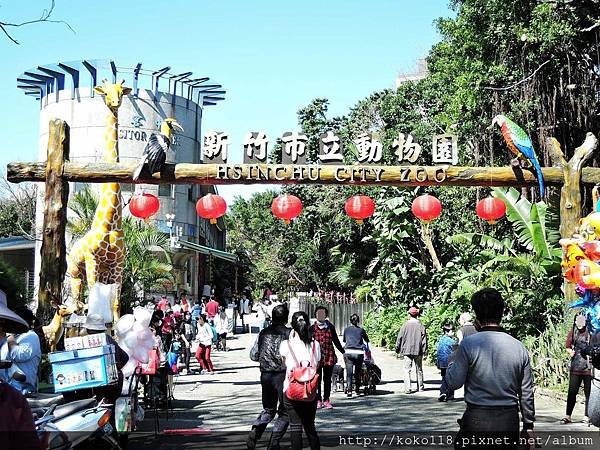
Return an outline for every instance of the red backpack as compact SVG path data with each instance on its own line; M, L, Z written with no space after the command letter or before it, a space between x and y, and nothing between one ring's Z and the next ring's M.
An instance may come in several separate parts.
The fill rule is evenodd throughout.
M303 366L302 363L307 361L302 361L299 363L292 349L288 340L288 348L295 365L293 371L288 375L289 385L286 391L286 395L288 399L296 401L303 401L310 402L315 400L319 378L317 371L317 363L315 360L315 341L312 342L311 351L311 359L308 363L308 366Z

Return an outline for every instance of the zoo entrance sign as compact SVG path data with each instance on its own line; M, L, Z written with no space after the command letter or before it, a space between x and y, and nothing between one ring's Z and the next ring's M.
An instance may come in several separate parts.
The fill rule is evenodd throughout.
M265 132L252 132L247 134L243 142L244 156L244 165L227 164L230 142L228 134L224 132L210 131L205 134L202 151L204 163L216 164L215 180L274 181L319 181L325 166L335 165L335 167L327 167L328 177L334 182L365 182L369 180L381 182L387 166L381 166L384 154L384 146L372 134L363 133L348 143L346 152L340 137L331 131L319 135L319 151L317 155L317 164L307 165L307 147L308 138L304 133L286 132L280 139L282 165L267 165L269 142ZM423 147L414 140L411 134L399 133L390 146L398 164L412 164L402 167L395 166L398 182L443 182L446 178L447 167L458 163L457 136L449 134L434 135L432 139L432 161L437 166L432 169L416 165ZM345 153L355 159L354 164L343 166Z

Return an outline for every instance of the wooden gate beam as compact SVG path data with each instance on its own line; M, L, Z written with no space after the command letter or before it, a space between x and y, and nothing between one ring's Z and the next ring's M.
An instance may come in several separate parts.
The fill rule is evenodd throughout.
M101 183L112 182L143 184L200 184L213 185L236 184L327 184L417 186L438 185L471 186L511 186L518 187L537 186L537 181L532 170L508 167L413 166L307 165L256 164L167 164L162 173L136 180L131 179L136 164L123 164L65 162L62 169L62 179L71 182ZM12 182L44 182L46 178L46 162L33 162L31 163L11 163L7 165L7 179ZM555 186L562 186L565 180L562 167L543 167L543 172L546 185ZM581 184L592 185L600 184L600 168L586 168L581 169Z

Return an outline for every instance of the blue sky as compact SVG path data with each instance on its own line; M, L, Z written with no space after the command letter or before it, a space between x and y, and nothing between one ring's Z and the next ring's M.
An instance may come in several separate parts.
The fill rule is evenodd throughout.
M439 16L449 16L448 0L430 0L418 2L407 0L304 0L300 1L248 0L193 1L177 0L115 1L57 0L53 18L67 20L77 33L60 24L36 24L12 30L22 45L15 45L0 35L0 55L4 64L0 74L0 118L3 140L0 162L4 173L7 162L36 160L38 124L38 103L16 88L16 79L23 71L41 64L84 59L114 59L120 66L130 66L139 61L151 69L170 65L175 73L193 71L196 76L207 76L221 84L227 92L225 101L205 109L203 128L228 131L232 142L230 162L241 162L242 137L249 131L265 130L272 142L284 132L297 129L297 110L317 97L329 98L331 116L342 115L359 100L378 90L393 86L397 74L413 72L417 59L424 57L431 45L439 39L434 22ZM1 0L0 17L4 22L34 19L50 4L50 0ZM229 203L235 195L247 195L256 189L240 186L219 187Z

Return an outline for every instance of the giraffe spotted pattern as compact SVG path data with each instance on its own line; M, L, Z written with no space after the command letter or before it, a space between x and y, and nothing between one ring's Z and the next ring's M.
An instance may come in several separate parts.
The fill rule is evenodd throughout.
M71 293L78 306L77 312L81 314L84 307L82 299L84 277L89 290L96 282L117 285L112 300L113 319L116 323L119 317L120 298L125 256L125 247L122 226L122 201L119 183L103 183L101 187L101 192L91 229L81 238L74 243L67 258L68 262L68 272L71 278ZM131 89L123 86L123 82L109 85L104 79L103 85L95 88L96 93L103 96L105 104L110 109L106 117L106 126L104 136L105 147L103 158L105 162L115 163L119 161L118 139L118 110L121 105L123 95L128 95Z

